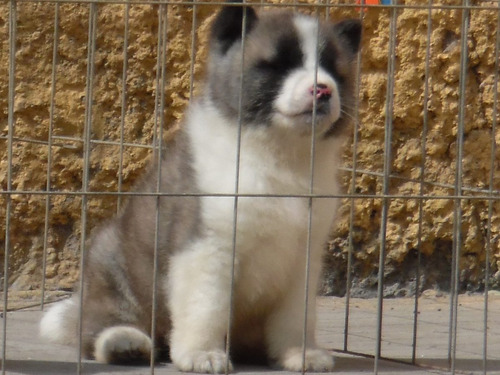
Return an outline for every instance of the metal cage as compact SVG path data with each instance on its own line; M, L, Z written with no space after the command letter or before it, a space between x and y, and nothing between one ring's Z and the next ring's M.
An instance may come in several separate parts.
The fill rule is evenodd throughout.
M500 275L500 154L499 144L500 1L438 0L347 1L321 0L313 1L252 2L258 8L284 7L333 19L345 16L360 17L367 28L358 62L357 105L351 144L347 147L343 173L342 216L329 245L323 293L331 296L320 297L319 338L342 358L338 366L338 372L429 371L435 373L497 373L500 369L500 331L498 290ZM68 295L69 280L80 280L77 273L90 230L97 222L119 210L129 188L160 141L173 135L183 108L196 92L197 79L202 73L199 63L206 53L202 47L207 21L222 2L143 0L8 0L0 5L0 150L1 214L3 265L2 373L45 373L40 360L60 356L17 327L34 327L33 320L48 303ZM67 367L58 367L60 373L86 373L89 367L76 352ZM149 372L174 371L150 365Z

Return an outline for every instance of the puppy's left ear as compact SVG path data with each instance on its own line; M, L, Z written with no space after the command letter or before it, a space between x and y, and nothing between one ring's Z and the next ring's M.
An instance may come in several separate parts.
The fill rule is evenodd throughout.
M360 20L356 19L348 19L337 23L333 26L336 33L345 47L350 52L354 55L359 51L360 47L361 38L362 32L362 25Z
M223 7L217 15L212 27L211 36L212 42L221 54L225 54L234 43L241 40L243 28L247 34L257 22L257 15L254 9L249 6L241 5L232 5L228 4ZM228 1L228 3L234 3L243 4L242 0L236 0L232 1Z

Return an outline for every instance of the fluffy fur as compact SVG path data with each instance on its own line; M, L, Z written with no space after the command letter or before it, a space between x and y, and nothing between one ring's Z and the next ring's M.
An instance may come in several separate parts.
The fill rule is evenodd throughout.
M138 191L155 192L157 188L171 195L159 197L158 279L155 347L169 347L171 360L180 370L218 373L226 370L226 336L230 334L232 356L265 354L269 360L288 370L329 371L333 366L333 359L327 351L317 348L315 341L315 293L321 271L322 250L337 208L337 199L328 197L308 199L310 192L324 196L339 194L336 172L353 103L354 61L359 46L361 29L359 21L349 20L334 24L322 23L311 17L281 11L258 14L251 8L226 6L219 12L212 27L207 83L204 93L189 108L182 131L164 149L159 183L156 164L137 187ZM83 355L112 364L149 359L152 346L151 332L155 228L157 224L157 197L137 196L130 199L122 213L95 233L85 259L82 313ZM79 298L77 294L73 299L59 303L47 312L41 323L41 334L54 342L74 343L77 338ZM309 287L305 363L302 357L306 267L309 263ZM232 325L228 333L233 264L234 284ZM234 192L242 195L235 201ZM308 235L309 217L312 230Z

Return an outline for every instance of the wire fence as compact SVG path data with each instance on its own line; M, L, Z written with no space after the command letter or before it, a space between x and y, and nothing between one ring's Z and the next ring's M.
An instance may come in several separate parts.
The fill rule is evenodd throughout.
M323 292L344 297L343 340L329 349L374 358L374 373L378 373L381 359L387 358L419 365L419 331L427 322L418 320L422 291L434 287L448 292L447 343L448 372L457 373L457 338L462 330L459 318L461 292L481 292L481 373L489 374L489 321L489 290L500 287L500 153L499 144L500 1L393 1L385 5L328 2L253 2L255 8L288 8L329 18L359 17L365 26L363 50L358 59L357 112L343 168L344 193L337 195L298 194L275 195L238 192L208 195L217 198L235 197L235 216L239 198L283 197L317 199L342 198L341 217L328 246ZM161 157L160 141L175 136L185 106L198 91L206 55L206 36L211 17L223 2L177 1L10 0L0 5L0 87L0 163L3 269L2 373L6 373L8 319L6 312L12 309L12 292L31 289L40 290L37 302L43 310L55 290L69 290L73 282L85 285L77 270L84 268L82 257L92 227L119 210L127 197L140 195L163 196L208 196L197 194L144 193L129 190L151 156ZM411 353L405 358L394 358L389 349L383 347L384 336L392 330L384 296L411 296ZM364 294L376 297L375 347L362 349L353 344L353 299ZM83 373L82 358L78 356L76 374ZM406 291L391 294L388 287Z

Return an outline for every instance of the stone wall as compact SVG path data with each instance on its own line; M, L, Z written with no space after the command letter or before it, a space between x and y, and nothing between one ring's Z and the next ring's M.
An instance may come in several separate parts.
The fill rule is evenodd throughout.
M424 112L428 11L418 7L423 1L399 1L416 7L397 10L394 80L387 81L391 10L369 8L363 16L364 30L360 80L359 123L356 148L347 146L343 179L346 193L352 191L351 172L355 153L357 170L354 193L370 197L345 200L327 252L327 268L323 291L329 294L344 294L349 244L349 233L352 228L353 291L359 295L370 295L375 291L380 247L379 237L384 200L376 195L382 194L387 87L394 83L392 118L392 160L389 193L399 197L387 200L387 251L385 275L387 295L400 295L415 292L416 263L421 263L420 280L423 288L449 288L455 205L454 199L408 199L420 195L446 197L455 193L461 47L462 11L445 6L462 4L457 0L440 1L441 8L432 10L429 52L427 112ZM128 189L147 164L156 126L164 122L165 137L171 136L179 125L190 91L192 57L195 79L201 78L207 30L216 7L204 3L197 6L170 5L166 7L130 3L124 128L121 132L125 5L104 3L97 7L97 29L92 115L92 142L89 170L89 190L111 192ZM82 200L79 194L64 194L82 189L83 145L85 114L89 18L90 4L67 3L58 6L58 39L50 172L50 190L62 194L11 194L9 280L13 290L39 289L41 284L46 205L49 205L47 247L47 287L70 289L78 276ZM488 239L490 243L491 284L496 287L500 260L500 200L491 200L492 219L488 222L489 200L471 198L483 194L470 189L489 189L493 138L498 146L500 142L500 131L492 132L494 114L495 68L495 42L497 37L498 11L490 8L497 2L475 1L467 34L468 58L465 87L465 130L463 146L463 185L468 188L463 193L472 199L462 199L460 277L462 289L476 290L482 288ZM17 21L13 150L11 183L14 190L40 192L47 190L48 142L50 124L51 80L56 5L50 3L18 2ZM8 188L7 136L9 35L8 30L9 3L3 1L0 6L0 181L3 191ZM159 12L166 21L167 32L165 112L155 116ZM120 202L114 196L89 196L86 213L89 229L115 213ZM0 251L4 254L7 195L0 195ZM360 17L359 9L351 7L332 7L329 13L330 18ZM493 189L500 190L500 146L494 156ZM197 29L194 49L191 34L194 13ZM125 143L122 170L119 143L122 135ZM318 8L319 15L326 16L325 8ZM354 221L350 226L351 203ZM428 131L423 132L425 117Z

